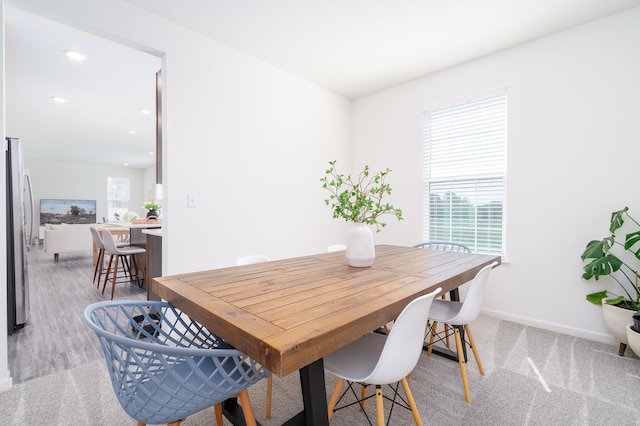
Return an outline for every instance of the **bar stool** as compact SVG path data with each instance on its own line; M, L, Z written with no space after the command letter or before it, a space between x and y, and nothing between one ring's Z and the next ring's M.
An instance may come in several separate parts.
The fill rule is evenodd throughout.
M146 249L142 247L131 246L123 247L117 247L113 235L107 230L103 228L102 235L102 239L105 249L105 253L110 255L109 263L105 277L102 293L104 293L112 266L114 257L116 257L116 262L113 269L112 286L111 299L113 300L116 282L118 266L118 260L126 261L127 257L130 257L129 270L129 282L134 283L134 276L140 288L142 286L142 282L147 283L146 275L140 255L146 253ZM138 268L142 274L142 280L140 282ZM126 275L127 271L123 265L123 270ZM133 271L130 270L133 266Z
M99 232L95 227L91 226L90 229L92 236L94 244L98 250L98 254L94 271L93 281L95 284L97 276L97 288L99 288L100 281L101 281L104 263L104 254L105 250L103 242ZM125 247L129 245L127 242L119 242L115 244L118 247ZM125 266L123 263L123 269ZM128 265L126 267L128 270Z

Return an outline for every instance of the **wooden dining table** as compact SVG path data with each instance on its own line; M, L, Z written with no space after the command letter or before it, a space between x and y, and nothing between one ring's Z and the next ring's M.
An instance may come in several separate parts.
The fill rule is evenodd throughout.
M371 267L357 268L348 266L343 252L324 253L257 264L217 269L153 278L152 288L155 293L220 336L230 344L281 377L299 370L304 410L284 424L328 425L323 357L393 320L410 301L439 287L448 292L471 280L482 267L500 260L500 256L438 251L429 249L384 245L377 245L375 263Z

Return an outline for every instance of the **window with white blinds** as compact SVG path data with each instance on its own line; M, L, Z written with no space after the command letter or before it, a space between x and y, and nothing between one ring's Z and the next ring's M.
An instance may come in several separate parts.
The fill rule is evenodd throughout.
M424 241L451 241L468 245L474 252L504 254L505 248L505 205L507 114L507 93L504 91L498 94L459 103L448 107L424 112L424 146L425 150L424 165Z
M107 177L107 192L108 214L108 220L112 220L118 218L122 219L125 213L129 210L130 192L130 183L129 178L115 177Z

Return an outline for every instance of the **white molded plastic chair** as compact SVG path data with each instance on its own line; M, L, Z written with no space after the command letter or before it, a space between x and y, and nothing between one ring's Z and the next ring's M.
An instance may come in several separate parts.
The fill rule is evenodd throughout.
M263 255L249 255L237 258L236 265L240 266L261 263L270 261L270 257ZM271 375L267 378L266 391L266 408L265 417L270 420L271 417L272 390L272 383L273 379Z
M328 252L333 252L342 251L346 250L346 245L342 244L332 244L334 245L329 245L327 249Z
M444 323L451 326L455 335L457 357L459 362L465 395L467 403L471 403L464 353L460 333L460 328L464 327L467 338L464 343L468 345L472 350L481 375L485 374L477 350L473 337L468 324L476 319L479 315L482 304L484 288L493 267L497 266L497 262L490 264L480 270L470 284L464 302L437 299L433 302L429 316L429 321L434 322L431 326L431 333L428 349L428 355L431 355L434 342L437 333L436 331L438 323ZM444 330L448 337L450 333L449 329Z
M270 258L264 255L248 255L250 256L245 256L237 258L236 265L240 266L258 263L266 262L270 261Z
M114 256L117 259L113 270L112 285L111 300L114 296L118 266L118 259L125 260L127 256L130 256L129 279L133 284L134 279L134 275L131 270L132 266L135 273L135 279L141 288L143 283L139 281L138 274L138 268L142 275L143 282L148 285L146 274L140 255L146 253L146 249L142 247L129 246L125 247L118 247L112 234L107 229L102 229L102 240L105 248L105 252L110 255L109 261L102 291L104 293L111 270Z
M406 306L395 321L393 328L388 335L373 333L368 334L356 341L324 357L324 369L339 378L328 408L328 416L331 417L339 400L344 381L375 385L377 424L384 425L383 395L381 386L401 382L410 409L417 425L423 425L406 378L418 362L423 346L424 332L432 301L441 290L439 288L429 294L418 297ZM360 405L364 407L366 388L364 388Z
M471 253L470 248L466 245L461 243L446 241L430 241L417 244L413 247L420 248L427 248L440 251L444 251L466 253ZM444 325L445 331L446 346L450 348L450 342L449 338L448 325L446 324ZM443 299L447 299L447 295L444 294L440 297Z

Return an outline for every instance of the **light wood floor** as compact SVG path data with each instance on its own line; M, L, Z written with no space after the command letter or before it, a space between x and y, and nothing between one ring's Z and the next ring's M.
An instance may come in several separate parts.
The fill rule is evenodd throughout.
M45 254L42 245L35 245L28 256L30 285L30 309L28 321L24 328L16 331L8 337L8 351L9 367L13 382L17 384L31 379L65 370L104 357L95 334L82 321L82 314L85 307L95 302L110 299L110 284L108 282L104 297L92 281L93 275L92 255L91 251L61 254L59 262L55 264L53 256ZM114 299L131 299L144 300L147 294L144 290L128 283L123 283L116 286Z

